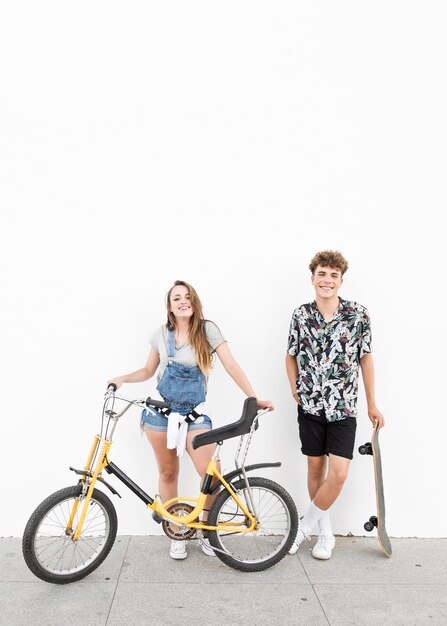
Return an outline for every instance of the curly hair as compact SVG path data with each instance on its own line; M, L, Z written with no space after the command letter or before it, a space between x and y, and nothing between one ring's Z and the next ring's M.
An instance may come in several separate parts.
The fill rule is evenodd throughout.
M326 250L317 253L312 259L309 265L310 270L313 275L318 265L325 267L335 268L339 270L343 276L348 268L348 263L341 253L338 251L330 250Z
M175 317L170 308L170 298L172 290L179 285L183 286L188 290L193 312L189 322L189 342L195 351L197 359L197 363L202 373L206 376L213 366L212 360L211 349L207 339L204 327L204 320L202 305L197 293L193 287L188 283L177 279L174 284L169 290L166 296L167 318L167 328L171 330L175 329L176 325Z

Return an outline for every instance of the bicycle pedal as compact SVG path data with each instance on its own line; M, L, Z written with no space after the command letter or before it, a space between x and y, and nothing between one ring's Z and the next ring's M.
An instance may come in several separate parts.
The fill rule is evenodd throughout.
M163 522L163 517L160 516L157 512L153 512L152 515L153 520L157 523L159 524Z

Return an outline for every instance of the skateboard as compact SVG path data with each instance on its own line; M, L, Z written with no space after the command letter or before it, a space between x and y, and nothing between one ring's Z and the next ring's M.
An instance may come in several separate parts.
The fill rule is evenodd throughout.
M371 441L364 444L359 447L359 453L363 455L372 455L374 464L375 489L376 493L376 505L377 515L371 516L368 521L364 524L364 529L370 533L376 526L377 530L379 543L384 553L387 557L391 557L392 553L392 546L385 527L385 506L381 454L379 442L379 432L376 426L373 432Z

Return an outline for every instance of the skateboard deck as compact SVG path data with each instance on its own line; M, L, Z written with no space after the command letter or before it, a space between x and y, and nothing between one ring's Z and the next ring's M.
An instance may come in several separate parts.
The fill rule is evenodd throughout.
M381 454L379 442L379 432L376 426L373 432L371 441L359 447L360 454L365 455L372 455L374 464L375 489L376 493L376 515L371 516L369 520L364 525L365 530L371 532L375 526L377 529L379 543L384 553L387 557L391 557L392 553L392 546L385 527L385 505Z

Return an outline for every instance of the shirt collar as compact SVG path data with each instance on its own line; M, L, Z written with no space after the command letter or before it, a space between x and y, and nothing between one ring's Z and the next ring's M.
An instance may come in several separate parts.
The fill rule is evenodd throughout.
M329 323L336 319L336 318L346 307L346 303L347 301L339 296L339 305L332 318ZM324 322L324 319L321 313L318 308L316 301L315 299L311 304L311 308L315 315L318 315Z

